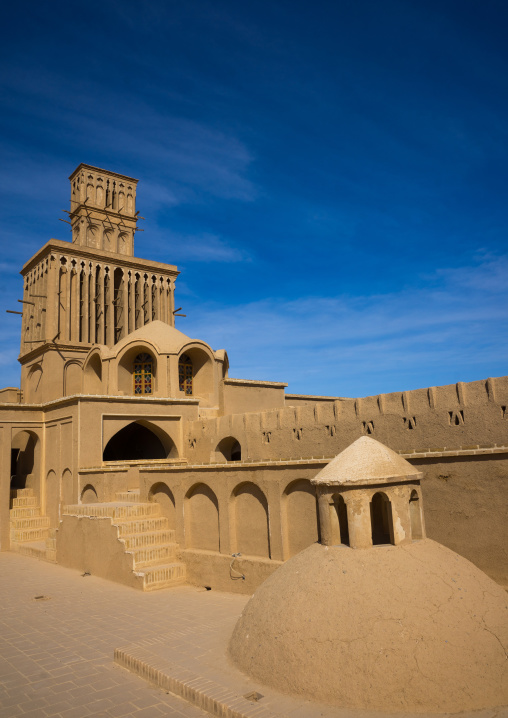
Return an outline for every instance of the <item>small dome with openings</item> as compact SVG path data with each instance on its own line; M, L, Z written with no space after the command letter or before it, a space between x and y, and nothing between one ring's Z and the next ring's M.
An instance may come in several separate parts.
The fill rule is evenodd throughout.
M454 713L508 705L508 598L505 591L466 559L426 537L420 493L420 472L391 449L365 436L343 451L314 478L320 508L321 542L309 547L279 567L254 593L237 623L229 643L229 656L240 669L256 680L294 695L348 709Z

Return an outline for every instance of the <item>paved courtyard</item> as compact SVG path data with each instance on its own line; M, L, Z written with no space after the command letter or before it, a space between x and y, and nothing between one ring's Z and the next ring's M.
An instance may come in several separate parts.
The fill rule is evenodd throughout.
M0 716L26 718L100 716L155 718L159 716L183 716L197 718L208 715L193 705L153 687L113 662L113 650L119 646L196 627L196 618L204 626L229 624L241 611L246 601L244 597L186 587L152 593L144 593L91 576L83 577L77 572L16 554L2 552L0 560Z
M191 671L200 679L190 676L190 684L199 689L203 685L225 697L233 695L233 706L246 718L391 718L390 714L334 708L294 699L258 685L242 674L227 661L224 650L231 631L248 598L186 586L150 593L145 593L98 578L13 553L0 553L0 718L77 718L89 716L152 718L163 716L180 716L188 718L207 718L207 714L194 705L151 685L113 661L115 649L122 648L151 665L162 666L171 661L170 672L180 672L183 682ZM462 713L460 718L508 718L506 707ZM254 690L262 692L262 703L246 705L245 696ZM416 718L415 714L398 713L397 718ZM432 718L427 714L419 713L417 718Z

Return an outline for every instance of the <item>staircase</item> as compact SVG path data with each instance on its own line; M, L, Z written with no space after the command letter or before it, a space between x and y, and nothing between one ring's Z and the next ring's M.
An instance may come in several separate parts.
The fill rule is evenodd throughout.
M109 519L116 530L117 539L123 546L124 553L131 557L132 573L135 578L134 585L145 591L150 591L180 585L186 581L186 566L177 560L176 556L178 545L175 540L175 531L169 528L168 518L161 516L160 505L154 502L144 503L139 502L139 491L116 493L116 502L71 505L63 507L62 520L67 516L94 519Z
M52 562L56 562L56 530L50 528L50 519L46 516L41 516L41 511L38 499L34 496L33 489L15 489L10 492L11 501L10 518L10 528L11 550L25 555Z

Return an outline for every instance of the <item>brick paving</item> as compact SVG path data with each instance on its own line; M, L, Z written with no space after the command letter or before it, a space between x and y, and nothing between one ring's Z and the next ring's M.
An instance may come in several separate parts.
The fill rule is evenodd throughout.
M210 592L185 586L153 593L145 593L91 576L82 577L78 572L17 554L2 552L0 559L0 718L25 718L107 716L122 718L157 718L161 716L181 716L199 718L209 715L198 708L177 697L155 688L113 662L114 649L119 646L191 628L195 633L197 621L206 630L207 625L232 625L246 603L246 597Z
M150 684L114 662L114 649L123 649L147 665L167 670L167 676L180 674L182 686L191 686L231 708L220 714L225 716L240 715L246 718L391 718L390 714L334 708L292 698L258 685L231 665L225 657L226 640L249 597L183 586L151 593L146 593L92 576L81 576L78 572L17 554L0 552L0 718L85 718L89 716L152 718L163 716L206 718L210 715L196 706ZM508 718L506 707L455 714L457 718ZM253 690L263 693L262 703L247 705L243 697ZM397 713L397 718L439 718L435 715Z

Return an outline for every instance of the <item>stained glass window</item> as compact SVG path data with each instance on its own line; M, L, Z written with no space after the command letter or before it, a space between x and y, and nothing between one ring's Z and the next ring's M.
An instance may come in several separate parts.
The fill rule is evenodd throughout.
M192 381L193 383L193 373L192 362L189 356L183 353L179 360L179 385L180 391L184 391L185 395L192 395L193 391Z
M134 389L134 394L139 395L153 394L153 384L152 357L147 353L142 353L137 355L134 361L133 371Z

